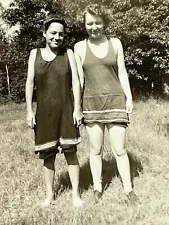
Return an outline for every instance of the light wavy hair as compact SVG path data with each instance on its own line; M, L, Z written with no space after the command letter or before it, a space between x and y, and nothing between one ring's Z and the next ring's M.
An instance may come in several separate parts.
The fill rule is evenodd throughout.
M105 27L106 28L109 24L111 20L111 14L110 10L106 8L107 7L99 4L91 4L87 6L83 14L83 21L85 22L86 13L88 13L94 16L100 16L102 19L104 23Z

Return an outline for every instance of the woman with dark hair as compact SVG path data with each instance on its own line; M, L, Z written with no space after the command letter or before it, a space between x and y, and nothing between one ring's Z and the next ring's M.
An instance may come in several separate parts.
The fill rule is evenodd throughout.
M124 61L123 48L121 42L118 38L108 38L105 34L105 30L110 20L107 10L102 5L95 4L87 6L84 15L84 22L88 37L88 38L75 44L75 57L77 64L81 85L83 89L83 108L84 120L90 143L90 165L94 186L94 193L97 199L101 197L102 193L102 149L105 127L107 127L110 139L110 144L116 160L118 169L122 180L125 192L129 200L133 203L137 201L137 197L132 188L129 160L125 147L125 141L126 129L129 122L129 118L128 114L132 112L133 105L132 104L132 97L128 77L126 70Z
M49 15L44 23L44 30L43 35L46 41L46 46L43 48L33 49L30 53L28 65L28 71L26 85L27 122L29 126L35 130L35 153L38 153L40 158L44 160L44 175L46 186L46 198L42 204L44 206L49 206L54 199L53 186L55 167L55 161L56 155L60 150L64 153L68 166L68 170L72 187L72 197L74 206L81 206L82 202L80 198L78 187L79 183L79 163L76 154L76 146L81 140L79 134L78 126L81 124L82 114L80 104L80 84L77 72L76 64L72 50L62 48L65 32L66 24L64 20ZM37 103L36 116L34 116L32 105L32 98L34 86L34 79L36 84L36 97ZM74 105L72 100L71 88L73 89Z

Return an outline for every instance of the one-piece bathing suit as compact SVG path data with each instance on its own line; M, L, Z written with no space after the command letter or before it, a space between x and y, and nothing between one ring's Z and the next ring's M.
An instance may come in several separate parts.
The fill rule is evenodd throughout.
M63 152L66 151L76 151L76 145L81 141L78 128L74 125L73 116L73 105L71 87L72 87L71 76L71 71L68 57L66 52L59 52L57 56L51 61L45 61L41 54L41 50L37 48L37 53L35 63L35 73L36 95L37 106L36 113L35 138L35 153L40 153L39 158L45 158L49 156L58 152L58 146L60 146Z
M83 65L84 75L85 81L84 86L83 101L83 105L84 123L92 123L96 122L105 123L115 123L127 126L129 122L129 118L126 112L126 97L125 95L118 77L118 70L117 59L115 51L112 45L111 40L108 40L108 44L109 46L107 55L103 58L99 58L94 55L89 46L86 40L86 54L85 59Z

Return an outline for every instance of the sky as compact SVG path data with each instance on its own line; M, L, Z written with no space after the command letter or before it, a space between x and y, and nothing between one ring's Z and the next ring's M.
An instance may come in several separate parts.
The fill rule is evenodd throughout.
M12 0L0 0L0 3L2 3L3 7L8 7L8 6L11 1Z
M17 29L18 31L18 26L17 25L12 27L8 29L4 23L2 27L5 29L7 35L12 36L10 35L14 35L13 34ZM9 3L13 0L0 0L0 3L2 3L3 7L7 8L9 5ZM0 21L1 23L1 19Z

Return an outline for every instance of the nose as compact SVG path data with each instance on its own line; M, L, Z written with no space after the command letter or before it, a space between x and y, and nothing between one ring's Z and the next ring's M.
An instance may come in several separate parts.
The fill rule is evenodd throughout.
M59 33L56 33L55 35L55 39L58 40L60 37Z
M96 24L93 24L92 29L94 30L98 29L97 28Z

